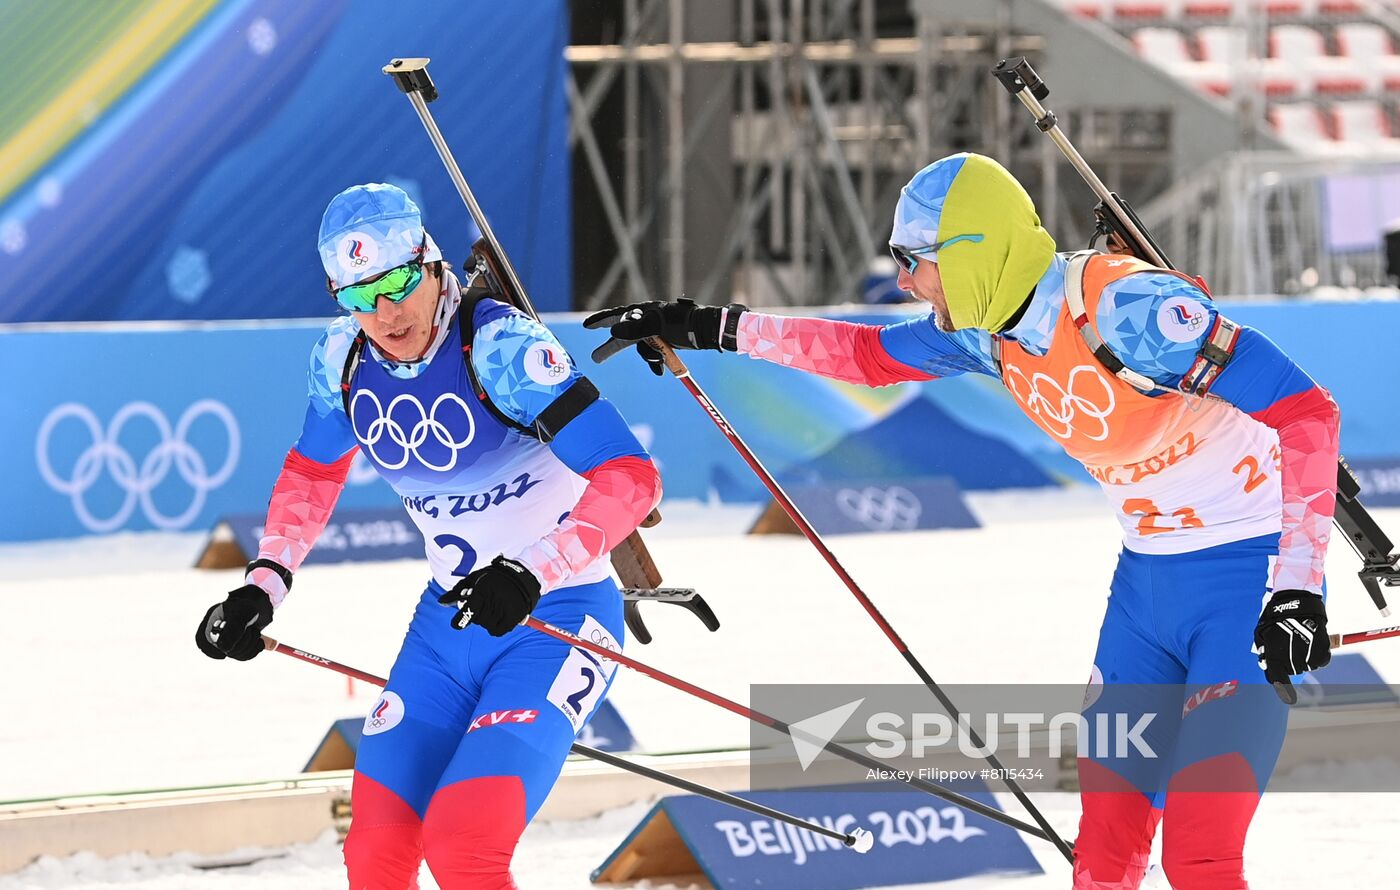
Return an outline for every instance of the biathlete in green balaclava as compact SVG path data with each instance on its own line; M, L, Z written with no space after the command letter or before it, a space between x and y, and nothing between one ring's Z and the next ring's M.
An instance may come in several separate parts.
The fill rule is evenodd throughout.
M1082 757L1077 765L1083 811L1073 851L1075 890L1136 890L1143 882L1159 821L1162 870L1174 888L1244 890L1244 837L1282 746L1295 675L1327 665L1330 656L1322 577L1336 497L1339 413L1329 394L1263 333L1227 319L1194 280L1126 256L1058 255L1025 190L996 162L972 153L939 159L913 176L899 197L889 247L899 265L897 286L935 309L877 325L749 310L741 305L703 307L687 301L640 303L595 314L584 325L611 331L595 358L656 336L674 347L728 350L850 384L878 386L979 373L1003 382L1009 402L971 420L983 438L969 446L966 429L948 418L887 443L892 467L908 465L973 488L1016 487L1041 450L1011 432L997 439L1005 409L1012 403L1101 484L1125 539L1107 603L1088 607L1078 621L1104 616L1094 657L1084 750L1105 751L1101 717L1145 726L1147 713L1174 717L1149 729L1153 750ZM1013 655L1027 677L1044 674L1039 659L1062 665L1061 636L1050 632ZM951 391L944 407L991 407ZM819 400L785 407L821 415L830 405ZM926 560L909 567L911 590L929 570ZM846 298L848 294L803 294L812 303ZM1109 368L1104 354L1115 356L1125 376ZM1032 610L1034 597L1011 606Z
M920 170L902 190L896 209L890 243L897 260L913 276L921 262L935 263L949 315L940 326L946 331L970 327L998 333L1029 298L1031 292L1051 265L1056 243L1041 225L1030 196L1005 168L988 157L968 152L946 157Z

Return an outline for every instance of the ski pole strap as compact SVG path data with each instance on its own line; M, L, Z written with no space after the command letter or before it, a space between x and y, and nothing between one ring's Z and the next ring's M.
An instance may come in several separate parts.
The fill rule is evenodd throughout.
M262 568L270 570L282 580L285 588L289 593L293 580L293 573L284 566L270 559L264 558L257 558L248 563L245 569L245 576L257 569Z
M1179 385L1181 391L1189 395L1205 395L1221 371L1231 360L1240 335L1240 325L1217 313L1214 326Z
M722 308L721 313L719 340L719 349L723 351L738 352L737 331L741 317L748 308L738 303L731 303Z
M1157 389L1157 384L1149 378L1127 367L1102 339L1088 317L1084 300L1083 281L1088 262L1094 257L1099 255L1096 250L1078 251L1071 256L1065 278L1065 288L1067 303L1074 325L1098 361L1112 373L1140 392L1149 393Z

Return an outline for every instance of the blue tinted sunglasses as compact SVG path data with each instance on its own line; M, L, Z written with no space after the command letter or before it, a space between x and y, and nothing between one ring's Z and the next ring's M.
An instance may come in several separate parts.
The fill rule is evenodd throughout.
M923 258L935 262L937 252L947 246L962 241L977 243L984 240L984 236L980 234L966 234L953 237L926 247L910 249L889 244L890 253L897 263L911 275L915 273L918 259Z

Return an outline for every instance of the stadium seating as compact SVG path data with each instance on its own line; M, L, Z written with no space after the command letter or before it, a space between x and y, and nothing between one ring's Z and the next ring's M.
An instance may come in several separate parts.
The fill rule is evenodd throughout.
M1356 156L1367 153L1367 146L1353 142L1342 142L1337 140L1319 106L1311 102L1276 103L1269 111L1267 116L1274 130L1284 142L1302 151L1317 154Z
M1214 61L1198 61L1192 56L1185 37L1179 30L1153 27L1139 29L1132 34L1132 41L1139 54L1144 58L1155 63L1200 89L1219 95L1227 95L1230 90L1229 70L1226 66Z
M1400 91L1400 57L1397 53L1390 33L1384 27L1372 22L1355 22L1338 25L1336 31L1339 54L1352 60L1361 69L1370 73L1372 78L1379 79L1381 88L1390 91Z
M1331 106L1333 129L1340 141L1360 145L1372 149L1394 152L1400 152L1400 139L1395 137L1392 123L1385 107L1378 101L1366 99L1337 102Z
M1113 28L1132 44L1139 56L1204 93L1226 98L1240 90L1262 92L1268 106L1268 117L1283 138L1296 147L1329 152L1394 149L1390 120L1400 100L1400 19L1373 16L1374 5L1360 0L1052 0L1074 14L1091 17ZM1382 1L1400 16L1400 0ZM1250 33L1263 37L1263 46L1251 46Z
M1330 95L1363 93L1367 90L1366 74L1353 58L1330 56L1327 51L1326 37L1316 28L1305 25L1276 25L1269 29L1269 57L1275 64L1268 66L1280 71L1294 72L1299 75L1303 93L1314 92Z

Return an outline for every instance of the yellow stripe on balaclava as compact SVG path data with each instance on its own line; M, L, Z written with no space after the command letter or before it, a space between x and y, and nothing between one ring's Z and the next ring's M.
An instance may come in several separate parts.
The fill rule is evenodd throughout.
M1000 331L1027 298L1051 264L1056 247L1051 235L1042 227L1031 198L1017 180L997 162L987 157L969 153L949 186L936 231L940 243L961 234L982 235L981 241L961 241L939 252L936 259L954 327Z

